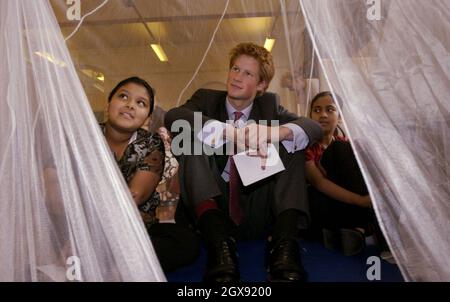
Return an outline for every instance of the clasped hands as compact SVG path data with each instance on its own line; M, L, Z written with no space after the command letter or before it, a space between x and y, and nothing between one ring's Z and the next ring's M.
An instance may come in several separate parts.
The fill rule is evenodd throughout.
M293 136L292 130L290 128L282 126L272 126L274 127L253 123L251 123L242 128L236 128L229 124L228 123L223 132L224 139L228 140L236 145L238 150L245 150L249 156L256 156L261 158L261 168L265 170L268 154L268 144L280 142L284 140L292 140Z

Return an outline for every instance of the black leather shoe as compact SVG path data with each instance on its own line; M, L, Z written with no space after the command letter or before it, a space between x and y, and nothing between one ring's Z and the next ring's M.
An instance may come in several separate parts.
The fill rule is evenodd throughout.
M360 231L356 229L343 229L345 228L334 230L327 229L323 228L323 241L326 248L333 250L338 250L342 252L346 256L351 256L359 254L364 251L365 247L365 238L364 234Z
M281 238L276 241L268 243L268 281L277 282L305 282L307 279L307 274L303 267L300 257L300 253L298 240L295 238Z
M239 281L240 277L238 266L238 261L236 251L236 244L233 238L229 238L225 240L219 241L212 244L208 247L207 262L206 272L204 276L204 282L235 282Z

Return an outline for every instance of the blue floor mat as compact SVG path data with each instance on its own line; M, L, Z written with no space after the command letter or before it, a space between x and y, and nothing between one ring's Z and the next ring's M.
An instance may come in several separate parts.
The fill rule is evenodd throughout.
M366 274L371 265L366 264L368 257L373 256L379 256L378 249L373 245L368 245L362 254L355 256L347 257L336 251L327 250L320 242L302 241L301 245L302 251L302 260L305 268L308 273L308 282L377 282L367 280ZM245 282L262 282L266 281L266 272L264 266L264 240L238 242L238 248L241 276L241 280ZM201 282L206 260L206 252L202 247L200 255L196 262L189 266L181 268L174 272L167 274L167 278L169 282ZM380 282L402 282L403 279L397 266L382 260L380 262Z

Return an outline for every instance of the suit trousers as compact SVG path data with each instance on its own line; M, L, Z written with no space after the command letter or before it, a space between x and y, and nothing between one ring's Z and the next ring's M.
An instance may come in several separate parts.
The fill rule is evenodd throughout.
M263 238L270 229L276 216L288 209L295 209L300 212L298 226L302 229L307 228L309 220L309 207L306 196L305 168L305 159L303 150L289 154L280 143L279 150L280 157L285 167L285 170L241 189L240 203L245 216L243 222L239 225L236 236L241 239ZM228 213L228 184L221 177L223 169L223 156L213 155L182 155L179 159L179 163L181 198L189 210L194 216L196 206L203 201L213 198L223 212Z

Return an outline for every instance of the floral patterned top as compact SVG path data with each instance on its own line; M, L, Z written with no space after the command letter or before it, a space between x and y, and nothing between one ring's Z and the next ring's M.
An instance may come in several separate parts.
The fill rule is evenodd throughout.
M119 167L127 183L129 183L134 175L138 170L145 171L150 171L162 175L164 164L165 153L164 144L159 134L154 134L142 129L138 129L132 137L120 160L115 157ZM146 202L139 206L139 210L144 214L146 218L144 221L147 227L158 222L156 215L156 209L160 202L159 193L155 191ZM104 134L105 132L105 123L101 123L100 126Z

